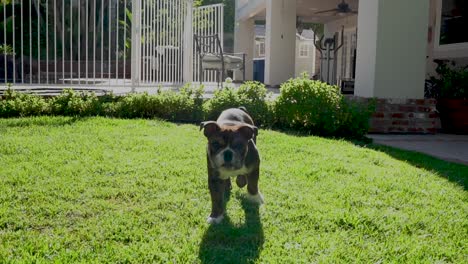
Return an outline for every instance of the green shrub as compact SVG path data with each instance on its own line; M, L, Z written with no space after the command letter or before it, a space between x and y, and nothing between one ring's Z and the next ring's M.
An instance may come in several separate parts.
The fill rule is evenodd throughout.
M340 111L340 117L339 115L340 125L338 131L336 132L336 136L351 138L360 138L365 135L368 131L370 126L369 121L371 116L375 111L375 101L365 102L358 101L350 99L344 97L341 102Z
M226 87L223 89L215 91L213 97L205 102L203 106L205 114L205 120L216 120L222 111L229 108L236 108L241 106L239 96L237 92L234 88L230 87Z
M271 99L264 84L257 82L247 82L240 86L237 92L240 100L240 105L246 107L249 113L253 118L258 125L271 126L274 120L272 108L273 104Z
M276 102L275 107L276 125L281 127L294 129L318 135L334 135L338 130L340 126L340 110L342 98L338 87L329 85L318 81L311 80L305 76L298 78L289 80L281 86L281 92Z
M272 124L273 116L272 110L270 106L267 90L264 84L257 82L246 82L237 89L230 87L215 91L213 98L205 102L204 108L207 120L215 120L223 110L230 108L237 108L241 106L245 107L254 120L257 125L269 126Z
M175 120L180 121L187 121L191 122L196 121L202 121L204 116L203 106L204 100L203 96L204 94L204 86L200 86L196 87L191 84L186 84L181 88L179 93L175 92L172 93L177 95L176 106L177 111L176 112ZM168 111L172 111L169 108Z
M190 85L185 85L180 92L158 90L157 94L153 95L149 95L148 93L136 94L132 94L124 97L114 106L110 105L106 107L106 111L118 117L129 118L159 118L171 121L181 121L185 122L194 121L201 121L203 116L203 111L202 107L203 103L203 87L196 88Z
M54 115L73 116L85 116L100 115L102 112L102 105L99 100L95 93L80 93L75 91L71 89L66 89L59 95L51 99L50 102L51 113Z
M277 100L271 100L264 85L257 82L247 82L237 89L230 87L216 91L212 99L204 101L203 96L203 86L197 87L188 84L181 88L180 92L158 90L154 96L147 93L133 94L117 97L112 94L98 97L93 93L79 93L72 90L64 90L60 95L50 98L45 98L35 95L18 93L11 89L6 90L4 94L0 99L0 117L15 117L39 115L87 116L96 115L125 118L158 118L170 121L187 122L198 122L204 120L215 120L224 109L245 106L257 125L292 129L317 135L347 137L361 137L368 131L370 115L373 111L373 104L364 103L354 100L345 99L340 93L338 87L310 80L304 75L303 77L289 80L281 86L281 92Z
M49 106L44 98L34 95L29 94L19 93L11 89L7 89L4 94L0 99L0 117L18 117L29 116L44 115L49 114Z

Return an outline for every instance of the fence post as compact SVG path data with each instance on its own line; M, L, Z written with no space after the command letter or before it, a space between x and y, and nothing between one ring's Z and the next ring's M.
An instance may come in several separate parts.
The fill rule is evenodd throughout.
M184 25L184 35L183 70L183 81L187 83L193 81L193 10L194 12L193 4L193 0L186 0L186 11Z
M131 72L132 88L132 92L134 92L136 87L140 84L141 74L141 55L140 57L141 49L141 0L132 0L132 16L131 51Z

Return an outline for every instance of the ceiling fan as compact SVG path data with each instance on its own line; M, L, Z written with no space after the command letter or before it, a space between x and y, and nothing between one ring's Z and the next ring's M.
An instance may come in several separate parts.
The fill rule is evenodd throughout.
M344 1L346 0L342 0L342 2L337 5L337 8L317 12L314 14L322 14L326 13L335 12L335 16L337 14L356 14L359 12L352 10L349 6L349 4Z

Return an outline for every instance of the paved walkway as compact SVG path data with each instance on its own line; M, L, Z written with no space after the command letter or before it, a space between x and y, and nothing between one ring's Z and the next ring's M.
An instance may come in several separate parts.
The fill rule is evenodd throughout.
M468 135L451 135L447 134L427 135L390 135L372 134L367 136L372 138L376 144L384 145L407 150L420 152L445 160L464 164L468 166Z

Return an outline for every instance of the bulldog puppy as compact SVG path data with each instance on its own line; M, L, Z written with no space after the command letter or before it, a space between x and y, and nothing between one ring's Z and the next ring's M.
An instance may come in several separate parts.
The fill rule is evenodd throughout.
M252 118L248 115L246 109L241 107L237 109L234 108L223 111L216 122L212 121L202 122L199 130L204 129L204 135L208 138L207 152L208 184L211 197L212 207L211 213L207 220L209 224L219 223L223 220L225 210L224 195L225 191L229 191L231 187L231 177L236 177L236 183L241 188L247 185L248 198L255 203L262 204L264 201L258 187L260 158L256 145L256 137L258 133L258 129L254 125Z

